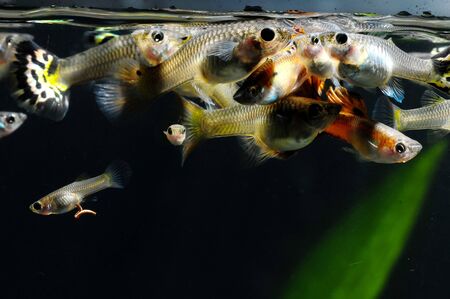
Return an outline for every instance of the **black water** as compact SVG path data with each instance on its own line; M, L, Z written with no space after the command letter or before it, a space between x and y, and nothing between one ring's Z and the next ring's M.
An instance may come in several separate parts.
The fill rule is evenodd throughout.
M176 97L168 95L155 102L144 118L125 126L113 126L102 116L95 103L92 84L71 88L71 108L64 121L57 123L31 116L21 129L0 143L0 192L2 204L0 269L2 286L0 298L250 298L265 299L279 298L292 272L305 254L335 222L339 220L372 185L403 165L382 165L358 162L355 157L341 150L344 144L330 138L319 138L310 146L288 161L271 160L258 167L247 168L241 148L235 139L210 140L201 145L181 168L179 150L168 143L162 132L167 126L180 121L181 107ZM449 298L448 281L450 274L450 202L448 198L449 163L444 158L404 252L396 264L381 298ZM98 212L97 216L85 216L76 221L71 214L43 217L28 211L29 204L51 191L72 181L82 173L96 174L102 172L109 162L118 158L128 161L134 172L131 184L124 190L108 190L98 193L98 202L90 202L85 206ZM84 29L70 26L40 25L22 30L34 35L37 43L62 57L74 54L84 49L82 41ZM3 82L1 109L16 107L8 94L8 82ZM407 97L421 95L422 88L406 83ZM425 134L413 132L412 136L426 144ZM370 98L368 106L373 105L374 95L360 91ZM417 106L417 101L406 105Z

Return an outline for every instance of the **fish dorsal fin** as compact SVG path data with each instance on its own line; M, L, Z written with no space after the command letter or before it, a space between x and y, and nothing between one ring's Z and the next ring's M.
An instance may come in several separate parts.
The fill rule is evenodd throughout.
M389 38L385 41L392 46L397 47L397 46L394 42L392 38L393 37Z
M233 56L233 52L238 43L234 41L222 41L215 44L210 48L208 52L208 56L216 56L220 58L222 60L227 61L231 60Z
M378 98L375 104L372 114L372 119L379 122L386 124L386 125L395 129L398 129L399 119L400 113L395 111L400 111L398 107L391 103L391 101L385 96L383 96Z
M379 87L383 94L394 99L397 102L401 104L404 98L404 91L401 83L399 78L393 78L384 86Z
M437 104L442 102L446 100L438 94L431 90L426 90L423 94L421 98L421 105L424 106L428 106Z
M86 173L83 173L77 177L75 181L77 182L85 180L90 178L89 174L85 172Z
M367 108L364 101L360 96L353 93L351 94L346 88L342 87L334 88L330 87L326 93L329 101L338 104L342 105L341 113L345 113L365 118L369 118Z

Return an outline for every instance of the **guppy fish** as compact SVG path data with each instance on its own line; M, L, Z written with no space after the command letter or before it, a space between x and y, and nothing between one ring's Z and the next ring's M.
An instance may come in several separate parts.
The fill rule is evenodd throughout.
M352 145L353 149L349 151L356 153L361 160L379 163L404 163L412 159L421 151L422 147L420 143L406 136L400 132L382 123L371 120L367 114L367 109L362 98L350 93L344 88L340 87L335 89L329 89L327 93L328 99L334 103L341 104L343 107L336 120L329 126L325 129L325 133L347 142Z
M447 135L450 131L450 101L430 90L424 92L421 100L423 107L414 109L404 110L391 103L387 98L380 98L376 103L374 111L374 116L375 118L400 131L419 130L436 130L434 135L440 136Z
M169 126L167 130L162 132L164 133L171 144L177 146L182 145L186 137L186 130L184 126L182 125L176 124L172 124L174 125Z
M443 90L448 91L450 87L450 81L446 80L450 77L450 49L445 50L430 59L420 59L403 51L395 45L392 41L373 36L350 33L336 32L324 33L319 35L320 42L330 56L337 60L339 63L336 70L339 78L357 86L368 88L372 88L379 87L383 93L399 102L403 101L404 93L396 78L402 78L432 85Z
M115 37L100 45L66 58L60 58L35 44L31 39L18 43L16 48L14 76L16 83L16 89L13 94L16 98L20 106L29 112L58 121L63 119L68 109L69 103L69 87L88 81L100 79L110 74L116 67L118 62L128 59L137 60L149 66L154 66L166 59L181 47L189 38L185 31L162 29L156 25L147 29L137 30L132 33Z
M241 22L227 23L215 26L193 37L178 51L168 59L154 68L149 68L142 65L126 65L119 73L119 81L114 84L99 86L97 94L97 99L100 109L111 118L116 118L128 110L129 106L137 105L145 103L161 94L171 91L189 83L201 96L202 92L195 82L205 82L211 85L236 82L244 78L254 70L263 59L286 47L296 32L287 24L283 21L275 20L253 20Z
M308 75L299 55L296 55L297 48L295 44L291 44L287 49L270 57L248 77L244 81L241 86L233 96L234 100L242 104L261 104L265 105L270 104L283 97L291 93L302 84Z
M227 108L214 110L204 110L192 102L184 100L185 114L184 124L187 129L187 137L183 147L183 162L197 144L204 139L234 136L245 137L249 151L256 159L261 160L272 157L287 158L298 150L310 144L321 131L335 120L341 108L340 105L299 97L288 97L269 105L235 105Z
M6 137L7 136L14 132L25 122L27 118L26 114L14 112L7 112L3 111L1 112L0 113L0 138Z
M32 212L42 215L61 214L66 213L76 208L80 210L75 214L75 218L87 213L95 215L96 213L91 210L86 210L82 208L81 204L85 201L86 197L92 194L108 188L124 188L128 182L131 175L131 171L127 163L120 161L113 161L108 167L103 174L86 180L76 181L57 190L47 195L30 205L29 207Z

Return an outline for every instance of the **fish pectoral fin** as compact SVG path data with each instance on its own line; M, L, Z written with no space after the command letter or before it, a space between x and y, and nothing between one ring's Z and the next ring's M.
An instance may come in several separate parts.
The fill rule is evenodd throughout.
M445 101L445 99L438 94L431 90L426 90L423 94L421 98L421 105L424 106L428 106L440 103Z
M82 174L78 176L75 180L76 181L82 181L90 178L90 177L88 173L82 173Z
M400 79L396 78L392 78L385 86L381 86L379 87L382 93L389 97L393 98L393 99L401 104L404 98L404 92Z
M208 56L216 56L220 58L220 59L224 61L228 61L232 59L234 50L238 43L234 41L222 41L215 44L210 48L208 52Z
M250 162L253 162L253 164L258 165L271 158L286 159L290 157L296 153L296 151L292 151L282 152L275 150L271 148L263 141L259 138L254 136L246 136L240 138L243 146L250 159Z
M342 149L343 151L351 154L360 162L370 162L366 159L359 153L354 149L349 147L343 147Z
M445 128L436 130L430 130L427 134L428 141L432 143L436 142L444 137L449 133L450 133L450 126L447 127L449 128Z
M79 210L74 216L74 218L79 219L80 216L86 214L96 215L96 212L92 211L93 210L83 209L80 204L77 204L77 206L79 209Z
M190 82L191 85L197 95L206 105L207 110L212 110L216 108L214 101L211 98L204 90L202 87L199 86L202 84L198 84L195 82Z

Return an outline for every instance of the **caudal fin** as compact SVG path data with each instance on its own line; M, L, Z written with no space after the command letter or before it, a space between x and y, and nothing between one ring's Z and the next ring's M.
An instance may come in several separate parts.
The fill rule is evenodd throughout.
M186 159L192 151L204 137L204 132L202 127L203 119L205 112L202 108L184 98L182 98L184 109L184 117L183 124L187 130L187 134L186 139L183 145L182 154L182 165Z
M434 70L437 75L436 79L428 83L449 94L450 90L450 47L446 48L446 49L432 57L433 64Z
M113 188L123 188L128 184L132 174L131 168L130 168L129 164L123 161L115 160L117 161L114 161L109 165L105 171L105 173L110 179L112 189Z
M69 97L68 90L69 86L63 83L59 75L60 61L58 57L42 48L30 40L24 40L17 44L15 54L15 60L13 63L13 76L15 83L13 94L17 101L19 106L29 112L55 121L59 121L63 119L68 110L69 104Z
M148 82L149 74L149 68L140 64L138 61L128 60L121 63L118 68L115 78L96 85L95 90L97 103L99 108L110 121L116 121L126 119L148 107L153 97L149 95L148 91L152 89L152 83Z
M386 96L378 98L375 104L372 116L373 119L380 122L385 124L397 130L402 131L403 128L401 122L401 114L402 110L391 102Z

